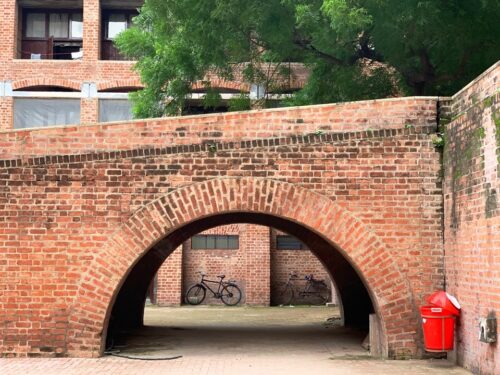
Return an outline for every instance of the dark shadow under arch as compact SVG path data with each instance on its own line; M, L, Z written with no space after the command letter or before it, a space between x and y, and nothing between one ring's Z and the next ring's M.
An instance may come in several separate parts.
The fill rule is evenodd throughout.
M268 214L243 212L232 212L202 218L189 223L175 230L163 238L141 257L126 277L112 304L112 308L107 315L103 333L103 340L111 338L114 333L139 327L143 325L144 311L146 292L150 282L167 257L181 244L197 233L217 226L238 223L258 224L275 228L294 235L308 246L329 272L336 285L338 295L341 301L345 326L368 328L368 316L376 309L369 292L359 274L342 253L341 249L337 248L324 238L312 230L292 221Z

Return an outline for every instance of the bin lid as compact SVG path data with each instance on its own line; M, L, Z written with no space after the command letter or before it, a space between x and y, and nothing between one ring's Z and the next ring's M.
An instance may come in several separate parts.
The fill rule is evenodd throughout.
M444 291L437 291L427 298L427 302L435 306L438 306L446 310L455 315L460 315L460 311L461 307L457 299L453 296Z

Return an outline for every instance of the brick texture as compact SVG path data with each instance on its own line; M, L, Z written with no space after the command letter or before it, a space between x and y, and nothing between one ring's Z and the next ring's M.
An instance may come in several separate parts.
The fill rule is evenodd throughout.
M181 304L183 293L182 287L183 283L182 263L184 254L183 247L184 245L178 247L167 259L163 264L156 276L155 283L155 303L161 306L176 306Z
M446 285L449 292L457 297L462 306L462 314L458 323L457 352L456 354L459 364L479 374L500 374L500 346L479 342L479 319L496 314L497 320L500 309L500 206L498 199L500 188L500 115L499 92L500 67L498 63L451 99L446 105L452 110L447 116L453 120L446 125L446 146L444 156L445 183L444 188L445 223Z
M125 277L140 259L155 251L164 254L158 244L173 250L186 240L187 229L197 225L229 224L232 219L274 227L289 232L304 230L301 239L315 238L329 247L311 246L334 277L341 277L334 254L344 254L369 289L377 312L383 323L387 354L392 357L415 356L421 351L418 310L423 297L443 285L441 226L441 192L439 182L440 159L429 134L435 130L436 101L429 99L394 100L250 112L246 113L134 122L112 125L98 125L0 133L3 157L0 161L0 244L3 254L0 265L1 353L7 356L97 356L101 352L112 303ZM253 269L269 272L269 257L254 261ZM324 134L306 135L319 127L324 128ZM207 141L217 136L216 149ZM365 123L364 130L348 131ZM404 127L409 120L414 127Z
M276 235L287 234L280 231L271 231L271 303L281 303L280 298L280 293L283 289L283 286L288 280L290 273L294 273L301 279L307 275L313 274L315 279L324 280L326 284L333 291L330 302L337 303L337 297L329 275L327 270L310 250L306 249L302 250L286 250L282 249L278 250L276 247ZM297 296L297 302L302 303L312 302L306 299L302 301ZM303 287L303 281L296 281L295 284L299 287Z
M226 279L235 279L243 292L242 304L257 305L269 305L270 301L278 301L280 292L288 277L289 272L294 272L302 276L313 273L316 278L323 279L330 285L330 280L327 272L324 267L310 251L276 250L275 242L277 230L249 224L233 224L218 227L204 231L203 234L229 235L239 235L239 249L229 250L191 250L191 241L187 241L182 245L182 250L178 249L168 257L158 272L156 279L156 301L159 306L167 306L184 304L183 297L190 286L198 282L200 277L199 272L203 272L213 279L220 274L226 275ZM221 304L220 300L211 298L209 293L203 304ZM265 265L270 262L270 271L265 273ZM255 286L256 291L248 293L248 287ZM262 269L262 273L257 274L254 269ZM258 267L251 262L258 262Z

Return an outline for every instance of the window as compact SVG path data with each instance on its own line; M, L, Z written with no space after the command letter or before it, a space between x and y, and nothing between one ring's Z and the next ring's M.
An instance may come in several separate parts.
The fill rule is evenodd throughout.
M191 244L191 249L239 249L239 236L235 235L197 235L192 237Z
M46 38L46 15L43 13L28 13L26 16L26 27L25 36L31 38Z
M308 248L301 242L301 241L294 237L289 235L277 235L276 240L276 248L279 250L304 250Z
M109 15L106 26L106 39L115 39L118 34L127 29L128 25L129 18L126 14L120 13L113 13Z
M75 39L78 38L83 38L83 15L81 14L73 14L71 19L70 22L70 37Z
M21 58L32 59L69 59L80 58L81 54L83 31L83 16L81 11L48 11L27 9L24 13L24 26L22 35Z
M80 123L80 99L38 99L16 98L14 101L14 128L18 129L27 128L42 127L58 125L76 124Z
M125 121L133 119L132 112L132 105L130 101L126 99L100 99L99 102L99 122Z
M101 50L101 59L106 60L124 60L124 57L120 55L114 44L114 39L123 31L131 27L133 23L133 18L138 14L136 10L122 10L118 11L114 10L104 10L102 18L103 20Z
M49 15L49 36L53 36L55 38L62 38L67 39L69 36L68 28L69 24L69 15L61 13L53 13Z

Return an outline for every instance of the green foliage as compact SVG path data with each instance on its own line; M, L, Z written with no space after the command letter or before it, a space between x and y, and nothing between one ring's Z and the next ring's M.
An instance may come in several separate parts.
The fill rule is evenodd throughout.
M308 104L378 98L403 94L426 95L451 95L500 58L500 2L496 0L461 0L449 1L427 0L276 0L146 0L139 16L134 19L135 26L120 35L116 42L121 52L138 61L136 68L146 86L142 92L133 95L135 116L142 117L177 114L183 106L192 83L204 79L209 71L225 79L232 80L234 68L241 67L245 81L265 85L268 90L277 90L276 82L290 74L281 62L292 61L305 63L311 71L307 84L288 104ZM277 69L268 69L275 62ZM216 98L207 94L209 101Z
M229 100L229 111L233 112L234 111L240 111L249 110L251 107L251 102L249 96L243 93L242 93L238 96L234 97Z
M445 139L443 134L436 134L432 139L432 141L435 147L438 148L444 148L445 144Z

